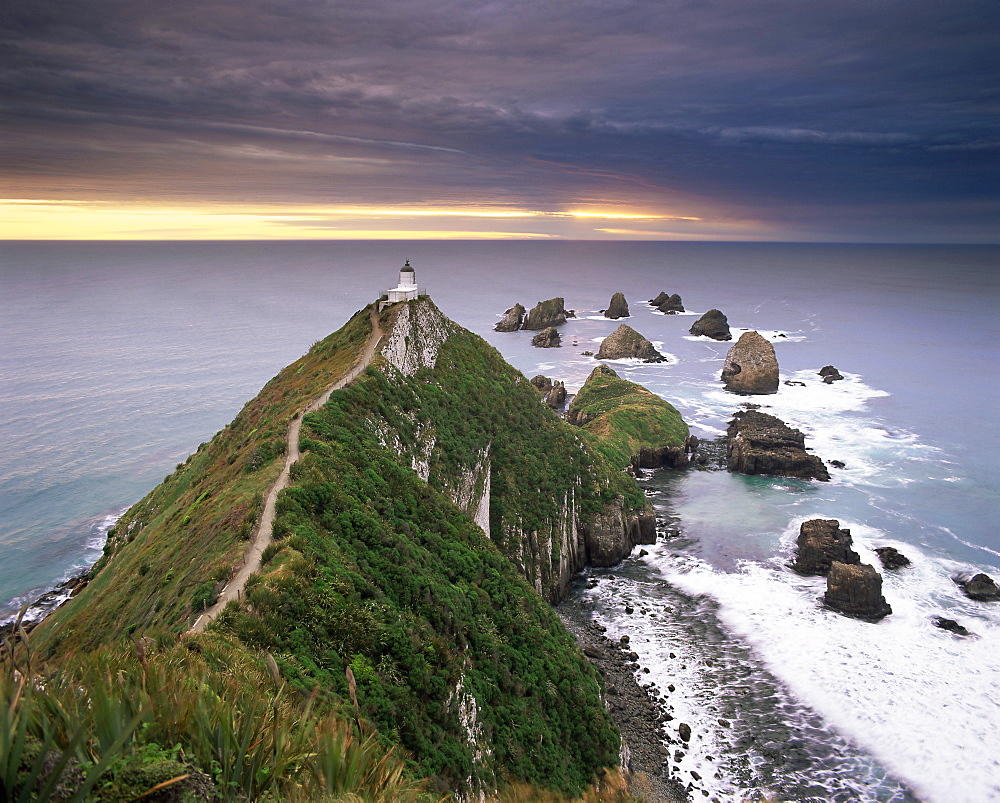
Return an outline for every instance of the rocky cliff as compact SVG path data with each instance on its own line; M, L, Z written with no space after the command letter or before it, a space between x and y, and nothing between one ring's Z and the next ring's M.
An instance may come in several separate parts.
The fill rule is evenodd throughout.
M655 535L653 515L615 450L657 445L607 419L599 435L579 430L558 418L531 384L482 339L450 322L427 298L390 305L380 314L380 350L368 369L301 420L300 459L292 468L290 485L277 498L272 544L265 550L260 572L197 640L199 650L220 643L272 658L272 676L308 693L318 686L326 699L357 700L359 716L375 724L383 738L406 748L421 772L443 787L474 795L512 778L577 796L601 768L616 764L619 741L601 703L598 681L544 600L559 599L573 575L589 562L612 564ZM242 562L246 540L260 516L262 495L278 473L289 423L335 379L350 370L371 334L367 309L272 380L223 431L121 518L91 584L42 626L37 643L42 653L87 652L105 642L153 635L170 643L185 631ZM601 400L611 415L622 405L611 397Z

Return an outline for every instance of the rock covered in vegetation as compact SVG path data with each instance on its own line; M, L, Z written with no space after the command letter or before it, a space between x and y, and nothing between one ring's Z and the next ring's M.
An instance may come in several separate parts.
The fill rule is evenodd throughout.
M843 380L844 378L836 368L830 364L821 369L818 373L823 379L824 382L831 385L834 381Z
M847 564L834 561L827 576L827 590L824 597L824 603L832 609L849 616L868 621L877 621L892 613L891 607L882 595L882 577L873 566L866 564Z
M966 596L973 600L982 601L995 601L1000 600L1000 588L994 580L984 573L979 573L967 581L960 583Z
M561 339L559 333L555 328L550 326L544 329L538 334L533 337L532 342L533 346L541 348L561 347Z
M674 314L685 311L680 294L669 294L662 292L648 302L653 307L659 311L668 314Z
M526 330L539 330L564 324L568 317L573 317L564 307L564 300L561 296L537 303L527 315L523 321L522 328Z
M627 302L623 293L619 292L615 292L612 297L608 307L604 312L604 317L611 319L617 319L625 317L630 317L630 314Z
M835 562L852 565L861 563L859 555L851 549L852 537L848 529L839 527L840 522L836 520L813 519L802 523L797 541L796 559L792 567L797 572L803 575L828 575L831 565Z
M805 451L803 433L788 426L778 418L755 410L736 412L727 430L727 458L728 470L751 475L758 474L828 481L831 476L820 458Z
M776 393L779 385L779 369L773 345L756 331L750 331L744 333L730 349L725 360L721 375L726 390L737 393L754 395Z
M635 330L622 323L614 332L602 341L596 358L610 360L632 358L640 359L648 363L666 362L666 358L653 347L652 343Z
M494 327L495 331L502 332L509 332L518 331L522 326L525 314L525 308L517 302L516 304L505 312L503 317Z
M692 326L689 331L691 335L704 336L721 341L730 341L732 337L727 318L719 309L711 309L699 318Z
M911 565L911 561L907 557L890 545L885 547L879 547L874 550L877 554L884 568L890 570L896 570Z

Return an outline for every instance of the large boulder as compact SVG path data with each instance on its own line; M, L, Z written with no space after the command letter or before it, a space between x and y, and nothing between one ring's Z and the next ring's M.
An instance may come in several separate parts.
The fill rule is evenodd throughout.
M521 327L526 330L541 330L553 326L563 325L570 316L564 307L564 300L561 296L548 300L539 302L527 315Z
M983 573L979 573L969 580L962 584L964 592L969 598L979 601L996 601L1000 600L1000 588L992 578Z
M617 319L630 316L628 305L624 295L620 292L615 292L611 299L608 309L604 311L604 317L611 319Z
M839 520L814 519L802 523L797 541L796 559L792 567L797 572L804 575L828 575L831 565L835 562L853 565L861 563L859 555L852 550L852 537L849 530L839 528Z
M755 410L736 412L727 430L727 461L729 471L753 475L757 474L829 481L830 475L820 458L805 451L803 433L788 426L778 418Z
M827 590L824 596L826 606L843 614L868 621L877 621L892 613L892 609L882 595L882 577L873 566L866 564L847 564L833 561L827 579Z
M504 317L495 325L495 331L502 332L510 332L519 330L521 328L525 313L525 308L517 302L513 307L509 309L504 313Z
M561 339L558 331L553 327L547 327L538 334L533 337L532 341L532 345L536 347L544 348L561 347Z
M652 343L635 330L623 323L610 335L603 340L596 356L599 360L605 359L610 360L632 358L637 358L649 363L665 362L666 358L653 347Z
M716 340L729 341L732 337L726 316L717 309L711 309L699 318L692 326L689 331L692 335L706 336Z
M726 390L743 394L771 394L777 392L779 384L779 369L773 345L756 331L750 331L744 333L730 349L725 360L721 376Z

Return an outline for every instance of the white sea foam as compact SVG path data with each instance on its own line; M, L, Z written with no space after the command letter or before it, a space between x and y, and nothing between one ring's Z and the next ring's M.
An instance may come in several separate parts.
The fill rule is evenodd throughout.
M854 532L857 550L865 562L874 561L873 545L898 545L914 564L904 571L885 572L884 593L894 613L875 626L826 611L818 603L825 588L825 579L799 577L783 566L785 555L768 564L744 562L736 572L722 572L695 558L659 560L659 566L668 580L692 595L707 595L720 603L719 618L789 684L796 696L819 711L837 730L859 743L930 800L959 803L999 799L1000 784L1000 733L994 724L1000 717L1000 677L994 660L1000 649L1000 611L965 600L949 577L954 568L910 545L890 540L876 530L854 522L840 522ZM959 619L979 638L960 638L932 626L931 617L940 614ZM782 537L787 547L797 530L797 521Z

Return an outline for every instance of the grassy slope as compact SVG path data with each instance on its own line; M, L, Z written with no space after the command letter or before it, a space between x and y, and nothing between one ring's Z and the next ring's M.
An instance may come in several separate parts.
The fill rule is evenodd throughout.
M623 379L607 366L601 365L594 369L587 381L572 401L571 409L584 413L591 419L582 428L593 447L600 452L613 467L624 468L643 446L682 446L689 433L688 428L677 410L666 401L639 385Z
M579 792L599 767L616 764L617 736L600 703L597 681L550 609L532 591L497 547L440 493L451 475L472 466L488 447L493 470L492 524L499 533L506 521L541 527L558 514L567 492L574 489L580 505L597 508L629 479L579 446L578 433L540 404L533 388L481 339L461 330L443 349L436 369L403 381L371 368L362 379L334 395L326 409L305 418L302 447L308 451L280 499L276 534L285 537L266 552L264 570L248 587L243 605L229 607L216 628L237 635L254 655L258 648L274 651L285 676L305 691L318 681L334 699L346 697L345 668L351 666L364 716L378 724L384 742L403 744L415 754L416 769L455 789L475 775L487 785L507 776L572 793ZM150 632L166 639L187 629L198 608L237 566L257 517L263 493L279 471L286 426L292 415L354 364L371 330L364 310L273 379L236 419L120 520L91 586L45 622L33 637L42 654L65 656ZM389 424L407 450L432 427L436 444L429 486L394 451L382 448L376 433ZM648 433L659 446L658 429L635 431L628 421L609 418L599 450L614 456L612 428L626 434L628 448ZM478 712L467 736L473 699Z
M85 651L136 632L185 631L199 607L221 587L239 565L262 508L264 494L281 470L288 424L294 415L355 364L371 332L367 310L356 313L344 327L313 346L307 354L281 371L233 420L117 522L91 584L81 593L46 619L33 638L46 653Z

